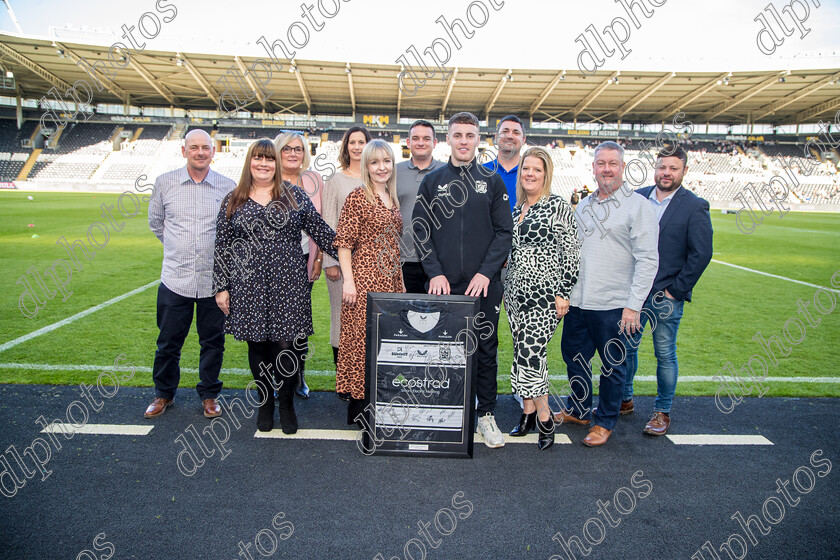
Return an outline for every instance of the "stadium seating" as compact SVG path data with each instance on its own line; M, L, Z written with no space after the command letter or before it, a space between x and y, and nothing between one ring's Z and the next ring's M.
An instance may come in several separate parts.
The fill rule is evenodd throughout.
M71 124L61 132L56 146L49 145L41 152L29 174L29 179L42 184L78 182L126 187L134 184L138 177L146 175L145 182L152 182L157 175L184 165L180 147L184 132L197 128L212 132L212 127L159 124L89 122ZM739 144L728 141L699 141L694 139L681 142L688 152L689 166L686 182L698 194L713 202L724 203L733 201L748 183L764 184L776 174L788 179L792 171L797 183L793 184L787 200L807 204L840 204L840 176L834 163L805 157L804 146L796 144L759 143ZM547 145L554 167L552 191L568 200L573 191L594 186L591 171L593 149L602 139L534 134L527 139L529 144ZM15 120L0 116L0 181L16 180L33 149L29 142L39 124L35 119L26 120L19 131ZM217 152L212 166L217 171L238 181L244 162L244 152L237 147L230 152ZM224 126L217 131L242 140L276 136L284 127ZM337 167L338 153L344 130L334 129L326 131L329 140L318 145L316 157L324 153L326 161ZM638 158L649 166L649 158L641 157L641 141L637 138L622 139L618 141L625 146L625 162ZM450 153L443 133L436 133L439 141L432 156L445 161ZM133 134L122 140L116 152L111 140L118 128ZM406 135L405 131L373 129L374 137L383 131L390 142L393 134ZM400 146L393 145L398 162L402 159ZM652 184L652 169L645 184ZM564 148L550 147L563 141Z

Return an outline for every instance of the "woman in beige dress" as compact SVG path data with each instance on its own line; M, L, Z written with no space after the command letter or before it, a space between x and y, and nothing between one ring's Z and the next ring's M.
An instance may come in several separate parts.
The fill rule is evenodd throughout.
M371 139L370 133L363 127L354 126L347 130L342 140L339 155L339 162L341 170L326 182L322 199L322 218L334 229L338 226L339 217L347 196L357 187L362 186L361 171L361 157L364 147ZM334 360L337 365L340 333L340 319L342 300L343 285L339 262L324 253L323 258L323 269L326 277L331 309L330 334L330 342L333 349ZM349 393L338 392L339 398L349 401L350 397Z

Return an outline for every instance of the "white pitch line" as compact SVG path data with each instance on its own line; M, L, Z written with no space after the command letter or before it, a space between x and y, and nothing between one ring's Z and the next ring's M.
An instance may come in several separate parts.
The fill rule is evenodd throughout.
M770 440L760 435L731 435L709 434L696 434L692 435L666 435L675 445L770 445L774 445Z
M118 302L143 291L160 283L160 279L116 297L83 311L57 322L0 345L0 352L2 352L36 337L50 332Z
M840 233L836 232L830 232L826 231L814 230L804 229L791 227L781 226L773 226L774 228L778 228L796 231L811 233L816 233L832 235L840 235Z
M298 430L296 434L284 434L280 429L276 428L268 432L256 431L253 437L263 439L290 439L313 440L329 440L354 441L358 439L360 432L356 430L305 429ZM524 443L533 444L537 443L537 434L530 434L520 438L505 437L505 443ZM571 444L572 442L566 434L555 433L555 443L560 444ZM474 442L483 444L484 440L477 432L474 436Z
M47 426L41 433L69 433L67 432L86 434L113 435L129 435L133 436L142 435L148 435L154 427L150 425L131 425L109 424L86 424L80 427L67 423L55 423Z
M829 288L806 282L789 278L760 271L714 259L712 259L713 262L720 264L766 276L783 280L816 288L820 288L840 294L840 290Z
M131 368L117 368L105 365L50 364L0 363L0 369L50 371L130 371ZM840 377L777 377L769 376L763 381L769 383L807 383L840 384ZM706 382L719 383L715 376L692 376L687 375L678 377L680 382ZM312 371L306 370L306 376L315 377L335 377L335 371L329 370L316 370ZM251 375L250 369L241 368L223 368L222 373L228 373L238 375ZM635 380L645 382L654 382L658 380L654 375L636 375ZM134 371L142 373L150 373L152 369L145 366L136 366ZM568 378L563 375L549 375L549 379L553 381L564 381ZM198 368L180 367L181 371L185 373L198 373ZM496 380L507 380L510 376L499 376ZM598 379L597 375L592 379Z

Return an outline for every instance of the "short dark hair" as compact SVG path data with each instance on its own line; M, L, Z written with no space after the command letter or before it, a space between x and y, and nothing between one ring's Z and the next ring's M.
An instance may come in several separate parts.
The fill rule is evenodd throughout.
M675 144L665 144L657 154L657 159L668 157L676 157L680 159L683 163L685 168L687 165L687 154L685 150L680 146Z
M479 127L479 121L477 117L473 114L469 112L460 112L453 115L450 119L448 123L448 128L455 124L470 124Z
M420 119L413 122L409 128L409 137L413 128L420 126L431 128L434 137L435 130L434 125L428 121Z
M500 130L503 123L509 121L515 122L519 124L521 128L524 136L525 131L525 127L521 119L514 115L509 115L502 118L499 122L498 126L497 131Z

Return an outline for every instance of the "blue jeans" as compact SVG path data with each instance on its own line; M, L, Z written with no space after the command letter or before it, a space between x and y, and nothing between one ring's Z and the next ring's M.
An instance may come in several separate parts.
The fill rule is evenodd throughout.
M657 361L657 396L654 407L655 412L670 413L672 403L675 393L678 375L678 364L676 352L676 341L678 329L683 312L684 302L662 296L655 300L652 294L644 304L641 315L641 322L644 332L634 334L628 341L626 364L627 372L623 395L623 400L630 400L633 395L633 382L638 366L637 351L644 334L651 331L655 356ZM644 331L644 327L649 321L651 325L650 330Z
M618 420L622 393L625 377L625 359L627 338L618 331L623 309L603 310L587 310L572 306L564 319L561 346L562 355L567 367L570 394L566 406L575 417L589 419L593 401L591 360L597 350L602 362L599 389L599 403L596 411L591 416L593 425L599 425L608 430L613 430Z

